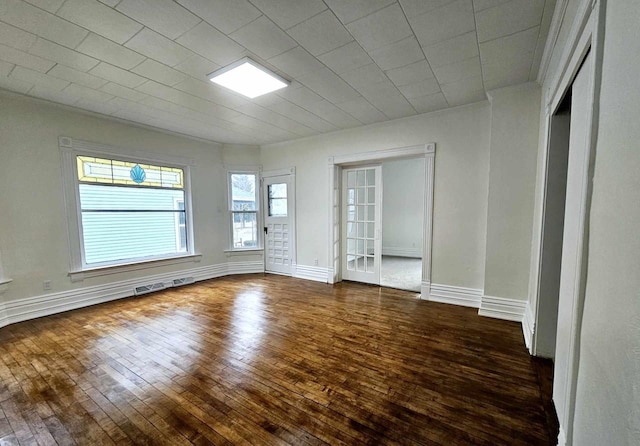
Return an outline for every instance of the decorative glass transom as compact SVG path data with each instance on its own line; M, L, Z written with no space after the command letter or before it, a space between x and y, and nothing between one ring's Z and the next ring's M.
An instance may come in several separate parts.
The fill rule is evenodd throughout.
M179 189L184 189L184 169L144 164L86 156L77 156L78 180L82 183L95 183L155 187Z

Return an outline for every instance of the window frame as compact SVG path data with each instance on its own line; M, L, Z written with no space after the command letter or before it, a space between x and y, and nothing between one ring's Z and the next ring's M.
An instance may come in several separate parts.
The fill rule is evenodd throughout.
M182 158L133 150L128 150L106 145L77 140L66 137L59 137L59 143L62 159L62 178L67 225L69 252L69 272L72 282L81 281L89 277L94 277L110 274L192 261L199 261L202 256L195 251L195 243L192 206L190 167L194 165L193 161ZM168 255L150 256L87 265L85 258L84 236L82 224L82 215L77 164L77 156L87 156L179 168L183 170L185 212L187 239L186 251Z
M228 233L229 237L228 252L243 252L263 250L262 219L262 208L260 204L261 190L261 179L260 170L251 168L243 169L237 169L231 169L227 170L227 175L226 179L227 187L227 201L229 229ZM231 179L233 175L253 175L255 178L255 197L256 209L252 211L251 210L239 211L233 209L232 184ZM255 214L256 222L256 246L246 247L236 247L234 244L234 218L235 214L246 214L251 213Z

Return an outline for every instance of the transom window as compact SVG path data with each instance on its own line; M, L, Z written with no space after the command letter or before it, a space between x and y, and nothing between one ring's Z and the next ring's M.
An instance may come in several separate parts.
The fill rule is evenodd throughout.
M147 163L81 155L76 157L78 194L81 225L80 230L83 264L89 267L114 265L136 261L163 259L188 252L189 240L185 191L185 173L183 168L149 164Z
M232 250L251 249L258 248L259 244L258 217L258 201L257 174L249 172L229 172L228 180L229 194L229 208L231 220L231 230Z

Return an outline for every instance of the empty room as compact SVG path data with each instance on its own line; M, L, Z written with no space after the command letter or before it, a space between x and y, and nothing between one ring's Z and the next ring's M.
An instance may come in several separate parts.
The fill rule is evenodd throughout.
M640 2L629 0L0 0L0 445L491 445L630 446L640 444Z

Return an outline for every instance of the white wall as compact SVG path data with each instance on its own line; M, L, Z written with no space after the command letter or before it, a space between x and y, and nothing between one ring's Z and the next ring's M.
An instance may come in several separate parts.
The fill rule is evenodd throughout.
M487 101L463 107L411 117L289 142L262 146L261 155L264 170L296 166L298 264L314 266L314 259L318 259L319 267L328 268L328 212L329 206L328 157L341 154L373 151L436 142L432 280L436 283L483 289L490 131L490 108Z
M588 263L585 299L581 333L573 445L640 445L640 156L640 127L637 123L640 119L640 83L637 78L640 67L640 2L627 0L607 2L598 131L588 234Z
M382 219L382 254L417 258L422 256L422 251L424 211L424 183L425 159L421 158L390 161L382 163L382 178L383 196Z
M540 107L540 88L535 84L526 84L518 86L505 88L490 92L492 110L488 208L485 284L484 295L510 299L527 300L528 293L531 240L535 193Z
M155 274L222 263L227 261L224 251L228 245L228 218L226 210L226 177L223 165L223 149L219 144L208 143L129 125L77 112L41 101L0 92L0 191L0 245L5 276L13 279L4 297L8 302L44 294L43 280L52 280L51 293ZM69 276L69 250L67 242L66 216L63 202L60 151L58 145L58 136L64 136L141 151L178 156L195 160L197 165L192 168L193 211L196 251L202 254L202 262L151 268L146 270L87 279L78 283L71 283ZM257 148L246 152L239 150L227 158L258 163Z

